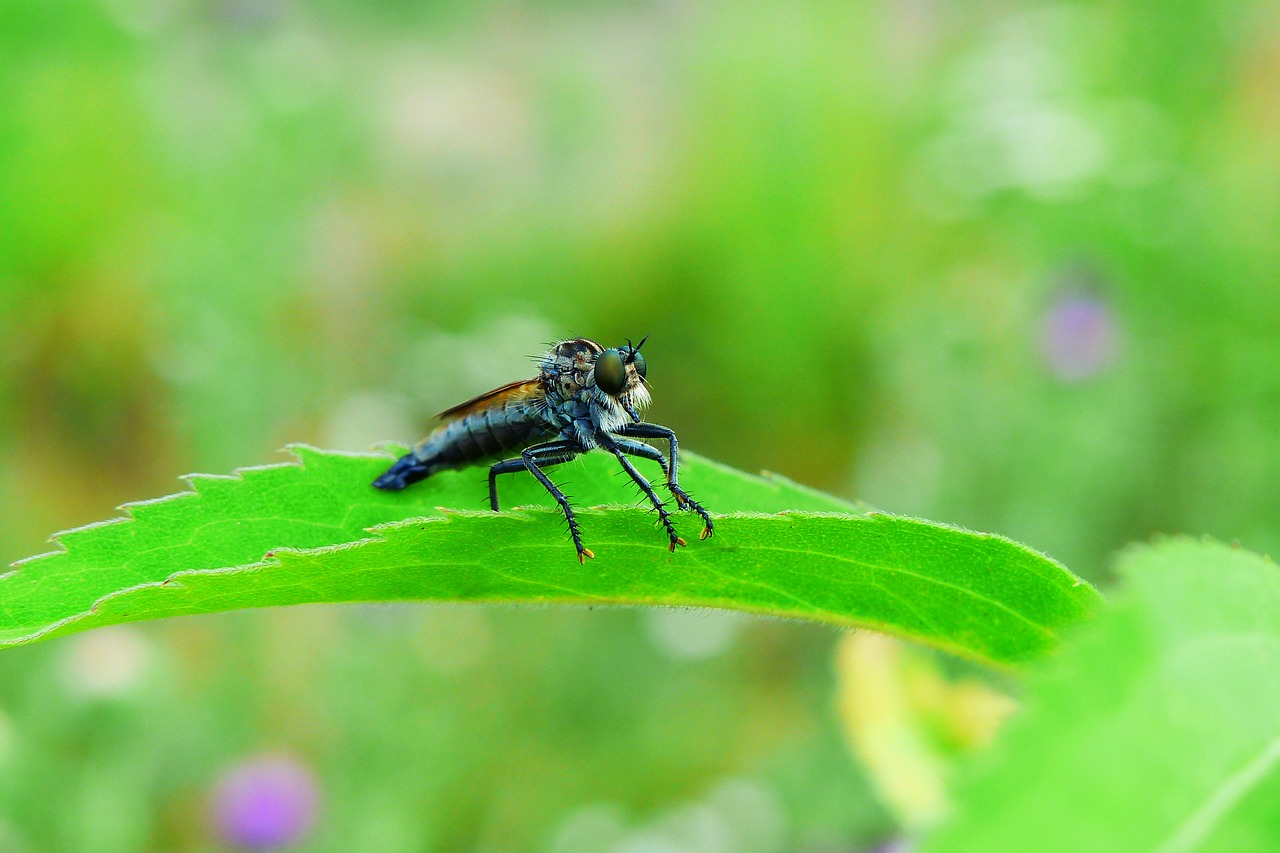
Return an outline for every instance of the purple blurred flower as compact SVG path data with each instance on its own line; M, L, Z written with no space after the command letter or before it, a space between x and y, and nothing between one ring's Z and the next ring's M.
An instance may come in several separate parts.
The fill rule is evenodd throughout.
M1111 365L1117 353L1118 332L1112 312L1108 304L1098 296L1081 293L1069 293L1059 296L1050 306L1043 320L1044 353L1049 371L1064 381L1080 381L1097 375Z
M262 756L245 762L230 769L218 783L212 802L213 815L219 834L230 845L251 850L273 850L293 845L303 840L314 824L319 798L315 777L308 768L291 758L276 756Z

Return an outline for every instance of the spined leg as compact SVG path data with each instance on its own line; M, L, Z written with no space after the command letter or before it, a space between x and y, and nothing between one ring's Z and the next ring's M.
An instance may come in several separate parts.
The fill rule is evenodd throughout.
M714 523L709 513L680 487L678 480L678 441L673 431L666 427L654 424L640 423L622 426L617 432L621 435L666 440L669 444L669 464L663 466L667 486L681 508L698 514L704 522L704 528L700 538L707 539L714 534ZM645 447L658 453L655 449L637 442L628 442L629 445ZM655 458L638 451L636 455Z
M625 449L618 444L617 440L605 434L596 436L600 446L614 454L625 471L646 495L657 512L669 538L669 548L673 553L677 546L683 546L687 544L677 533L671 521L669 513L647 479L643 477L627 457Z
M523 459L524 454L534 454L536 462L540 465L550 466L569 461L584 451L576 441L559 440L536 445L526 449L520 457L503 460L491 466L489 472L489 493L492 512L500 511L497 489L497 476L504 474L530 470Z
M626 439L615 439L616 444L624 453L654 461L660 466L665 479L670 480L669 467L666 457L657 449L645 443Z
M497 512L496 476L523 468L533 474L559 505L566 519L580 563L584 563L586 558L594 558L594 553L583 546L577 520L567 498L542 469L541 465L554 465L569 461L582 451L575 442L551 442L524 450L519 458L496 463L490 470L490 487L491 507Z

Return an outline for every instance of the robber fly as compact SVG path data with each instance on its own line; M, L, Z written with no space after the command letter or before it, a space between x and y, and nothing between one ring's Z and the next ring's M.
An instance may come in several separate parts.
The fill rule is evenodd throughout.
M567 498L543 470L597 448L611 453L652 504L669 539L670 551L687 543L678 534L660 497L627 457L634 456L658 462L678 507L698 514L704 523L701 539L711 537L714 527L711 515L678 485L678 439L668 427L643 422L639 413L651 400L645 380L646 364L640 350L647 337L637 344L608 349L584 337L558 343L541 361L537 378L510 383L440 413L441 424L371 484L379 489L397 491L443 470L464 468L483 461L498 459L489 469L489 495L492 511L498 511L497 476L527 470L545 487L563 511L580 563L595 555L583 545L579 526ZM662 439L669 443L669 456L637 439Z

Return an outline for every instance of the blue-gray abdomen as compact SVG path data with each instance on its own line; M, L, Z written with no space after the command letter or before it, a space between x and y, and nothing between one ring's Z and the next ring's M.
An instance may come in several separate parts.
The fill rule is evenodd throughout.
M506 456L531 444L546 439L554 432L554 428L537 412L526 406L512 406L504 409L485 408L444 424L416 446L413 453L420 461L437 465L439 469L464 467L486 460Z
M558 430L542 415L540 408L522 404L513 404L502 407L486 407L442 424L372 484L376 487L388 490L400 490L441 470L463 468L484 461L507 456L534 443L553 437Z

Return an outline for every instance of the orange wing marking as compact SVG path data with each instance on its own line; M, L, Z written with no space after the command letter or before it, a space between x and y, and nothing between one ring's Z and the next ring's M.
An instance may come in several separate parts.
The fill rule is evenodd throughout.
M491 407L500 408L509 402L518 402L537 396L541 396L540 379L535 378L513 382L474 397L439 413L437 417L442 420L452 420L461 418L475 411Z

